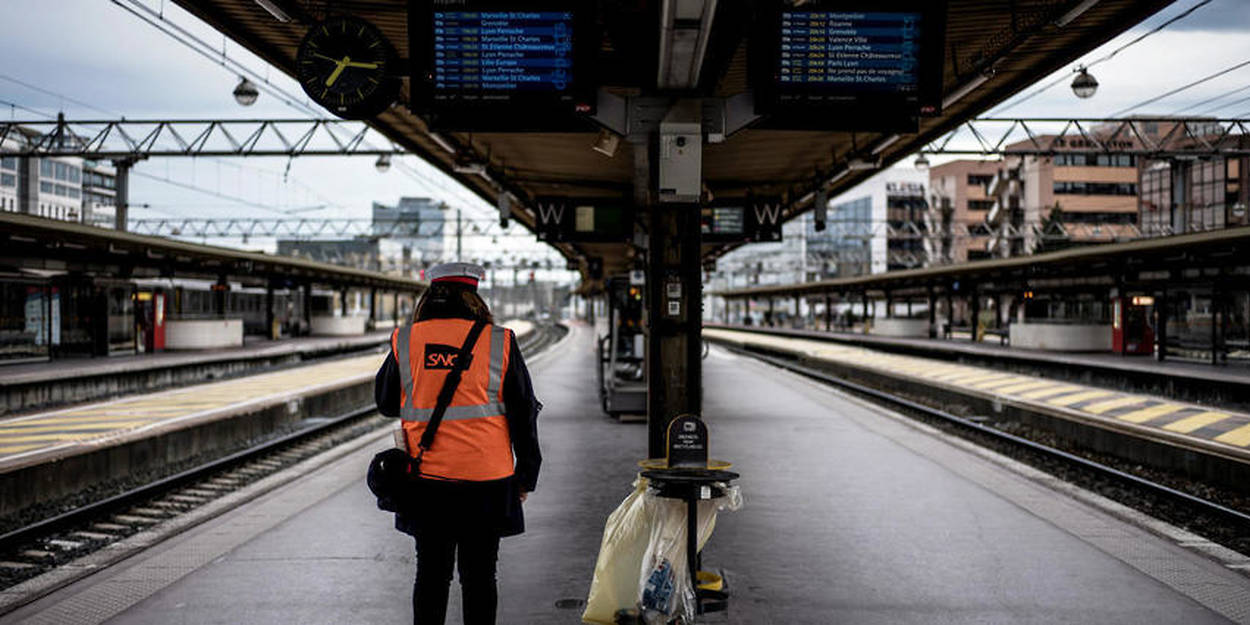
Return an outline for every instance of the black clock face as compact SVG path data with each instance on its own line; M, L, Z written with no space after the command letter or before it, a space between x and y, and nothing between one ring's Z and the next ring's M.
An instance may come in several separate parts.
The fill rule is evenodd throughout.
M389 42L375 26L361 19L349 16L335 16L327 19L311 28L300 44L297 56L297 76L305 92L316 102L341 117L355 119L372 117L382 111L394 101L398 94L399 80L394 74L395 54Z

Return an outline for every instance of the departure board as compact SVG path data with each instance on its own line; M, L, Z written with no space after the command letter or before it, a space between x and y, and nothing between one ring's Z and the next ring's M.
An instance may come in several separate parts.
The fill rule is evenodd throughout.
M777 79L782 90L819 91L852 95L868 92L877 93L914 94L919 90L919 63L922 13L907 12L797 11L781 11L780 21Z
M433 16L433 85L435 93L456 96L472 93L560 93L568 90L573 83L574 54L573 43L573 13L557 11L501 11L434 11Z

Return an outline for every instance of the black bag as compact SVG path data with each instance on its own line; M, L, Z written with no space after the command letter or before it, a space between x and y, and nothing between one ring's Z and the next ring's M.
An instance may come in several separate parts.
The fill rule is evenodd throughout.
M445 413L463 376L463 371L471 365L472 350L487 322L479 319L473 325L460 349L454 366L448 373L427 426L419 442L415 457L396 447L377 453L370 462L366 483L377 499L377 506L384 511L398 512L405 508L415 494L414 489L420 476L420 467L424 453L429 449Z

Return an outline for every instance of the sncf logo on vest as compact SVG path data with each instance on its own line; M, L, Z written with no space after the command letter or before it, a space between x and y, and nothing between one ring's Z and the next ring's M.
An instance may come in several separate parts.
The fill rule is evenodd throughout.
M456 365L459 355L459 349L450 345L434 344L425 345L424 364L424 369L437 369L450 370Z

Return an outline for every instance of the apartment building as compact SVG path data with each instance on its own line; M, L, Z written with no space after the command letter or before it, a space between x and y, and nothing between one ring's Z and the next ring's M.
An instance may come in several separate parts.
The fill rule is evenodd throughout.
M995 202L988 194L988 189L1002 166L1001 162L963 159L949 162L930 168L928 178L929 203L925 215L925 229L928 234L925 243L928 265L959 263L988 257L989 232L984 223Z

